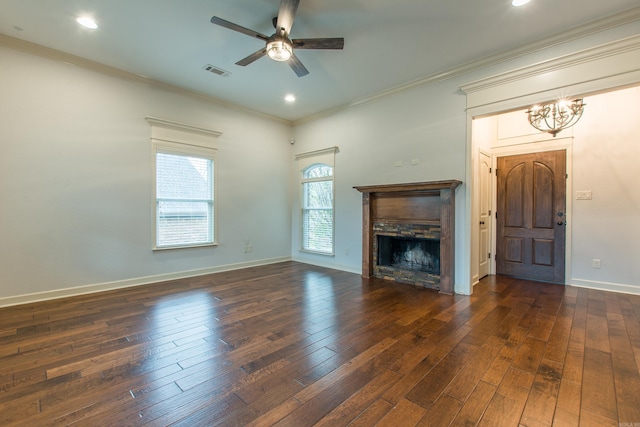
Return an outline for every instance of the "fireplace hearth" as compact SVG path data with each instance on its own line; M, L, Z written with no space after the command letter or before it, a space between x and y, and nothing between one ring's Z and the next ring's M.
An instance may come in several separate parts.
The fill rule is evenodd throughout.
M363 277L375 277L432 289L436 289L443 293L452 294L454 278L454 191L461 181L451 180L431 182L374 186L354 187L363 194Z

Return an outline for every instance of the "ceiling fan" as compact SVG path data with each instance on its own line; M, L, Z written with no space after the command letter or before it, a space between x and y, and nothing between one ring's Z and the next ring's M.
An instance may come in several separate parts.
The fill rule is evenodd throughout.
M299 39L290 39L289 36L300 0L281 0L278 15L271 20L276 31L271 37L230 22L216 16L211 17L211 23L260 39L266 43L265 47L238 61L235 65L246 66L266 55L277 61L286 61L299 77L306 76L309 72L294 53L292 49L331 49L340 50L344 47L344 38L321 38Z

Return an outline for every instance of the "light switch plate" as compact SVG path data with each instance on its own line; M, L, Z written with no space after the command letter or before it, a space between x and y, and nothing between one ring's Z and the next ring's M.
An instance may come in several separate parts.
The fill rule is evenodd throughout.
M584 190L582 191L576 191L576 200L591 200L592 198L592 191L590 190Z

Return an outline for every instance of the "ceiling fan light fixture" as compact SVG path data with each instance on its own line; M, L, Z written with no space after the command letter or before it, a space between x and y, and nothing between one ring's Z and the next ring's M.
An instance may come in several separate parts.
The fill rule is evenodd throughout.
M266 47L268 56L272 59L280 62L289 60L292 55L292 45L285 40L280 39L268 42Z

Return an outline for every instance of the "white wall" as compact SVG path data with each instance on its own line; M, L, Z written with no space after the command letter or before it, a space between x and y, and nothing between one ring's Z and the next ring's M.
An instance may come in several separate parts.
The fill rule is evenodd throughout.
M593 96L585 97L585 111L579 123L574 126L573 161L573 201L572 284L627 292L640 293L640 166L640 88L640 87ZM592 190L592 200L576 200L576 191ZM601 269L592 268L592 259L601 259Z
M0 221L0 305L121 285L127 285L237 265L249 265L291 258L289 209L290 125L207 101L108 76L78 67L0 47L0 194L1 198ZM153 116L223 132L218 141L218 247L152 252L151 197L152 192L150 128L144 116ZM250 239L254 252L244 253L244 238Z
M298 191L294 192L292 246L294 259L330 266L361 273L362 225L362 196L353 186L457 179L465 182L465 156L466 132L465 97L459 94L452 96L457 87L455 81L449 81L445 84L430 85L389 97L380 102L371 103L347 110L338 114L296 126L294 152L306 152L337 145L340 149L335 158L335 253L335 257L313 256L299 251L299 208ZM456 236L457 254L456 274L465 284L465 263L462 257L463 247L468 245L464 230L465 206L465 184L456 190L456 221L459 232ZM411 164L413 159L418 159L418 165ZM295 167L291 178L296 179ZM402 166L397 167L395 162L402 162ZM425 100L438 100L431 103Z

